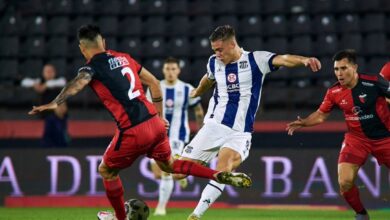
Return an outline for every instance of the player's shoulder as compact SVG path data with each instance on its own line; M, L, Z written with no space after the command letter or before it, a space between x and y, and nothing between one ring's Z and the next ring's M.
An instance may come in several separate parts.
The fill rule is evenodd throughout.
M378 75L376 74L366 74L360 73L358 74L360 79L363 81L377 82L378 80Z
M212 55L208 58L208 63L213 62L215 62L216 59L216 55L214 54Z
M328 88L328 93L332 94L336 94L342 91L343 89L343 88L339 82L338 81L336 82Z

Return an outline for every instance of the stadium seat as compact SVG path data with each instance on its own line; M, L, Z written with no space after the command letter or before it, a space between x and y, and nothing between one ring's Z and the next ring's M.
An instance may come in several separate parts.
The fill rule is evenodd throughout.
M264 46L265 50L276 53L283 54L287 53L287 38L283 37L274 37L270 38L264 42Z
M143 10L147 13L151 15L162 15L166 13L167 7L167 1L165 0L150 0L148 1L141 1L141 6Z
M357 59L358 68L357 72L362 73L370 72L367 70L369 70L366 59L363 56L359 56Z
M86 60L83 58L75 58L77 59L72 59L69 64L67 69L66 78L68 81L72 79L77 75L79 68L81 68L84 64L85 66Z
M28 37L22 45L21 52L22 50L21 56L34 57L44 57L42 56L46 55L46 42L44 38L45 37L36 37L32 36L34 37Z
M295 14L307 13L309 7L308 0L288 0L287 3L287 7L289 12Z
M330 14L325 14L327 15L318 15L314 17L313 25L314 33L318 34L327 33L332 33L336 32L336 22L334 16Z
M77 38L78 37L71 37L68 43L67 56L73 58L81 58L82 56L81 51L80 53L79 42Z
M68 41L67 37L51 37L47 42L47 46L46 50L49 57L66 57L68 54Z
M164 38L160 37L149 37L151 38L147 38L146 41L143 42L142 49L144 57L161 57L166 55L165 46L166 46L165 43Z
M17 57L19 54L19 38L17 37L0 37L0 57Z
M24 78L24 77L37 78L41 77L41 73L43 68L43 63L42 59L26 59L24 62L20 63L19 68L19 72L21 77Z
M12 102L15 97L14 96L14 86L12 85L6 85L2 82L0 82L0 106L9 106Z
M12 83L13 82L18 78L18 74L19 74L18 70L19 70L18 66L18 62L17 59L0 59L0 67L1 65L0 72L0 79L1 85L2 83L7 81Z
M79 1L81 0L76 0L74 1L73 2L73 9L72 11L76 14L84 16L86 15L90 15L94 13L95 3L95 1L89 0L85 0ZM125 1L123 2L127 2L129 1Z
M357 32L360 31L360 17L356 14L348 14L344 15L341 15L337 20L337 31L341 33L353 32Z
M99 26L101 31L104 36L115 36L118 32L119 29L118 24L118 20L117 16L102 16L98 18L97 23Z
M264 50L263 45L263 41L261 37L251 36L253 37L245 37L241 38L238 43L244 50L255 51L259 51Z
M236 16L232 15L221 15L223 16L218 16L215 20L215 26L229 25L236 29L238 28L238 20Z
M263 5L262 6L261 1L257 0L246 0L245 3L240 2L242 1L236 0L236 4L237 10L236 8L236 13L241 14L250 14L252 15L261 14L261 10Z
M153 74L157 79L162 80L163 78L162 69L163 65L163 61L162 59L158 59L152 58L154 59L147 59L144 63L143 61L143 66Z
M190 83L197 86L200 80L207 72L207 68L206 68L208 60L208 57L204 57L206 58L200 58L193 60L190 67L191 77L192 75Z
M119 27L120 27L117 33L118 36L140 36L142 32L142 20L140 16L127 16L119 22Z
M61 35L65 36L69 34L69 28L70 24L69 19L67 16L54 16L56 17L52 17L48 22L48 34L53 35ZM70 33L73 34L73 33L74 32Z
M115 16L120 14L121 8L121 4L120 0L114 0L106 1L102 0L104 1L99 1L99 3L98 7L95 7L95 11L94 12L99 15L107 16L108 15Z
M290 98L292 100L290 100L294 105L297 108L307 107L307 102L311 97L312 99L312 91L313 93L312 87L311 87L307 86L309 87L293 88L291 89ZM316 104L318 105L322 102L320 102Z
M356 1L346 0L338 0L336 1L335 2L335 11L338 12L347 12L351 13L359 11L356 5L357 2Z
M169 50L166 51L169 53L168 55L180 57L184 57L189 55L190 53L190 44L188 38L184 37L172 37L174 38L170 38L167 44L169 49Z
M264 108L287 108L291 106L291 89L288 87L282 87L264 86L262 90L263 94L261 100L264 106Z
M305 100L305 104L307 105L307 107L313 108L315 109L319 107L322 102L327 90L327 87L323 87L313 86L315 87L310 87L306 92L311 95Z
M309 11L314 14L321 13L330 13L332 12L334 7L333 4L334 1L330 0L310 0L309 3Z
M0 36L7 36L12 35L12 36L21 34L23 30L24 24L23 20L21 16L15 13L11 12L5 12L0 18L0 27L1 33L0 31Z
M181 69L181 72L179 76L180 79L186 82L188 82L190 81L186 79L188 78L192 78L192 76L190 70L190 63L189 59L185 59L179 58L179 65Z
M373 34L369 34L364 38L363 49L362 51L363 55L388 55L388 52L386 46L387 45L386 34L382 33L371 33Z
M50 15L61 15L70 14L72 11L73 7L72 3L74 2L71 0L46 0L42 2L44 2L46 6L46 13Z
M346 49L353 49L357 51L359 54L362 50L362 38L361 34L358 33L356 34L351 33L351 34L348 33L346 34L341 35L341 37L339 45L339 50Z
M192 53L190 55L198 57L201 56L210 56L212 53L212 51L210 47L210 43L208 37L195 37L193 40L192 44L191 42L191 51Z
M188 33L190 24L188 16L179 15L177 16L172 16L168 21L166 25L166 34L170 36L186 36Z
M334 54L338 49L338 40L337 35L333 34L327 34L323 35L319 35L316 40L315 43L313 53L314 56L322 56L326 55L330 56Z
M213 6L213 14L231 14L236 12L236 1L234 0L214 0L213 3L212 8ZM244 2L240 3L238 4L244 4Z
M264 26L266 31L265 30L264 35L271 36L284 36L287 34L286 29L287 24L286 17L283 15L271 15L273 16L268 16L266 17Z
M46 9L45 1L43 0L30 0L26 1L19 1L21 2L18 6L18 10L19 10L24 14L41 14L45 13Z
M365 14L362 18L361 22L360 31L365 32L383 32L385 29L385 22L386 18L385 14L381 13L372 13L368 14Z
M120 12L127 16L128 15L139 15L143 13L144 13L142 9L141 11L141 5L139 0L129 0L125 1L120 1L121 3L121 8Z
M301 15L295 15L290 18L288 27L289 29L288 33L294 35L309 34L312 28L311 25L311 23L309 15L303 14L299 14Z
M262 0L261 5L264 6L260 11L261 13L270 14L280 13L284 13L288 11L287 9L286 2L285 0L271 0L273 1L266 0Z
M69 32L70 35L76 36L78 29L83 25L89 24L93 23L93 19L92 16L78 16L71 20L71 22Z
M168 1L167 2L167 13L173 15L185 15L187 14L188 6L188 1L186 0L170 0Z
M190 35L196 36L197 35L208 35L213 31L215 27L213 18L209 15L198 15L200 16L195 16L190 25L190 31L191 29Z
M18 106L22 107L23 106L30 106L40 104L40 95L31 88L17 87L16 86L13 90L13 100L10 101L9 105L17 107Z
M46 17L39 15L35 16L32 16L28 18L27 19L27 24L26 31L28 35L45 35L47 31L47 24Z
M251 35L255 35L257 36L262 35L262 31L261 33L262 27L262 21L260 16L254 15L250 15L248 16L243 16L240 21L238 27L238 34L239 32L240 36Z
M62 77L60 76L67 77L67 64L66 59L62 58L52 58L46 63L50 63L54 65L57 71L57 77Z
M121 51L128 53L132 56L136 57L140 57L143 55L142 50L142 48L141 39L137 37L127 37L125 38L124 38L120 41L118 46L118 50Z
M359 11L361 12L365 12L380 11L384 2L386 2L386 0L382 1L383 0L372 0L368 1L364 0L357 0L357 6Z
M145 34L147 36L157 35L162 36L160 35L165 35L166 27L166 22L164 16L149 16L144 22L142 25L143 25L143 34Z
M114 37L107 37L105 38L106 48L112 50L117 50L118 48L118 42L116 38Z
M375 57L371 57L366 64L367 68L364 73L379 73L384 64L390 60L386 57L382 56L373 56Z
M334 72L333 70L334 64L331 57L329 56L324 57L320 58L321 66L321 70L320 70L316 73L315 74L319 76L321 78L327 78L332 77L334 76ZM332 55L333 57L333 54Z
M190 2L190 6L191 10L189 11L190 13L190 15L203 15L210 14L212 13L213 5L212 1L196 0L192 0L194 1Z

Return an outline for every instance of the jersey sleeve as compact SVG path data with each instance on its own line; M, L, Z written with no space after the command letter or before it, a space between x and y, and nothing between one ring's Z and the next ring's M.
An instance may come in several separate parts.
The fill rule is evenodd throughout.
M186 85L189 87L189 91L190 91L188 95L189 105L190 107L194 107L195 106L199 103L200 103L201 99L200 97L191 98L190 95L191 91L195 89L194 88L192 85L188 84Z
M215 80L215 64L216 58L214 55L210 57L208 62L207 65L207 75L208 79L213 80Z
M82 72L87 73L92 76L93 79L95 75L95 70L90 66L89 65L85 65L85 66L80 67L78 71L78 75L79 74Z
M255 61L258 66L260 70L263 74L266 74L270 72L274 71L278 69L278 67L275 67L272 63L273 58L278 54L266 51L254 51L253 53Z
M331 95L330 89L328 89L326 94L318 110L324 113L327 113L331 112L334 106L334 102Z
M380 75L378 75L378 78L377 83L376 83L381 92L382 93L383 93L386 98L390 98L390 81L387 80Z
M382 68L380 72L380 75L387 80L390 81L390 62L387 62Z

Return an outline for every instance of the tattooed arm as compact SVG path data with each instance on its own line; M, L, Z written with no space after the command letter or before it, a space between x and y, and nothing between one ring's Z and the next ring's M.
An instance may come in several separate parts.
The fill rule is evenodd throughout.
M39 106L33 106L33 108L28 114L32 115L47 110L51 110L55 109L61 104L68 98L76 94L80 91L91 81L92 77L91 73L85 71L81 71L77 76L64 87L60 93L54 100L47 104Z

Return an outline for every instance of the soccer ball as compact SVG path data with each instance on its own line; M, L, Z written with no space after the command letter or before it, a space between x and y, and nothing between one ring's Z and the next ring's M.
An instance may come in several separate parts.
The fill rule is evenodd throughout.
M145 202L141 200L137 199L131 199L125 202L125 207L126 213L128 220L147 220L150 212L149 208Z

